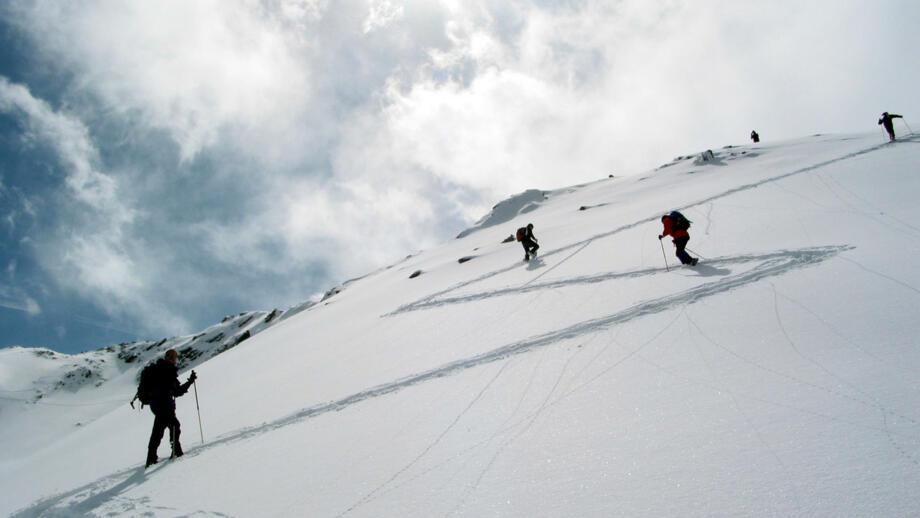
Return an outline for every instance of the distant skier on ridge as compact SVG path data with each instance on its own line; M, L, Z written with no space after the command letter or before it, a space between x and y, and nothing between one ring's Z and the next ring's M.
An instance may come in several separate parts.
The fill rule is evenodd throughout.
M661 221L663 225L663 232L658 237L659 240L668 235L672 236L674 244L676 248L676 255L682 264L687 264L694 267L698 262L698 258L691 257L685 250L690 237L688 231L691 222L678 211L673 211L661 217Z
M878 121L878 125L883 125L888 134L890 141L895 141L895 134L893 124L893 118L904 118L900 115L894 114L889 114L886 110Z
M760 139L759 134L754 130L751 131L750 137L754 144L755 143L759 143Z
M157 452L165 430L169 429L171 450L171 458L180 457L184 454L179 440L180 432L180 424L175 413L175 398L184 395L197 377L194 371L183 385L179 383L176 363L179 355L175 349L169 349L163 357L143 370L150 370L149 378L145 379L145 375L142 371L141 388L138 393L143 404L148 404L155 417L149 442L145 468L158 462ZM147 394L140 394L141 389Z
M527 227L522 227L517 230L516 239L521 242L525 252L524 261L530 261L531 256L536 257L537 251L539 247L537 238L533 234L533 223L528 223Z

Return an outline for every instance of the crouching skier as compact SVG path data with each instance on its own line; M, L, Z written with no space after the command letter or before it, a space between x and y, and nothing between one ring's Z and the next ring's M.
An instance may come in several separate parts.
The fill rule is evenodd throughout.
M170 349L165 354L164 358L160 359L150 367L152 371L149 382L148 397L150 408L155 417L149 442L146 463L146 468L158 462L157 451L163 437L164 431L168 428L171 448L171 458L180 457L184 454L179 440L180 434L180 423L176 416L175 398L184 395L197 377L193 370L185 384L180 384L176 364L179 355L176 350Z
M694 266L698 263L698 258L691 257L685 250L690 237L688 231L691 222L678 211L674 211L661 217L661 221L663 225L663 232L658 237L659 240L668 235L672 236L674 244L676 248L676 255L682 264L686 264Z
M529 222L526 227L519 228L516 233L516 239L521 242L525 252L524 261L530 261L531 256L536 257L539 246L537 243L537 239L533 234L533 224Z

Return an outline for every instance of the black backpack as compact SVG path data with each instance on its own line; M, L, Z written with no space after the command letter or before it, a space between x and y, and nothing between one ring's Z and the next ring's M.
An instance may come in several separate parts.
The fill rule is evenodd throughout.
M142 370L139 377L139 382L135 398L141 402L141 408L145 405L149 405L152 401L155 389L157 374L157 369L156 362L150 362ZM133 408L133 400L132 405Z
M692 222L686 218L683 214L675 210L670 213L669 216L672 222L672 228L676 230L688 230Z

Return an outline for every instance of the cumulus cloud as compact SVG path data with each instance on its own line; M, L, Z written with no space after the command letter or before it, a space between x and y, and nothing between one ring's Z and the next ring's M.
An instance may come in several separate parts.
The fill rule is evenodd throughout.
M388 0L377 0L372 2L370 10L362 25L363 32L368 33L376 29L384 27L390 23L402 17L404 13L404 7L400 5L395 5Z
M98 159L97 152L90 139L86 128L79 120L54 112L46 102L35 98L25 86L11 83L7 78L0 76L0 111L21 113L24 119L37 137L48 141L68 167L66 182L73 195L88 206L105 212L106 218L116 226L129 222L133 218L130 208L123 206L117 195L114 181L108 176L95 169L94 164Z
M156 313L169 313L162 310L154 310L155 302L146 300L143 280L146 276L125 249L124 237L135 217L135 210L124 203L116 179L99 170L99 155L86 127L74 117L54 110L44 101L35 98L25 86L12 83L0 76L0 111L18 117L28 129L30 139L36 139L50 146L59 158L64 174L61 184L67 189L64 197L57 200L61 213L60 226L53 235L33 236L33 246L40 251L38 259L60 284L68 286L105 308L113 315ZM34 314L41 311L34 299L22 292L14 297L7 294L0 305ZM26 198L21 202L25 213L33 212L32 203ZM79 202L68 207L67 200ZM8 294L22 291L7 289ZM173 317L170 323L175 324L177 319Z
M18 12L42 42L44 51L74 68L82 77L81 85L102 101L107 109L138 114L141 123L166 129L180 147L182 160L192 159L202 148L215 144L225 126L257 127L267 120L287 120L285 101L310 95L309 70L300 66L296 59L297 46L284 30L285 26L296 27L322 12L315 2L283 2L281 12L270 12L257 2L223 2L215 0L190 3L186 2L128 3L101 0L80 5L51 2L36 2Z

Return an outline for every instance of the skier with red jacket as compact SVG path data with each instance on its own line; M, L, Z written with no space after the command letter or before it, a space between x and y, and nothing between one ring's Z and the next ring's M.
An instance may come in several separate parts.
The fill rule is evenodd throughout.
M678 211L674 211L661 217L661 221L663 225L663 232L658 236L659 240L666 236L672 236L672 241L676 248L676 255L682 264L688 264L694 267L698 262L698 258L691 257L685 250L690 237L688 231L691 222Z

